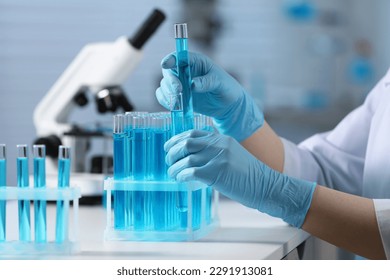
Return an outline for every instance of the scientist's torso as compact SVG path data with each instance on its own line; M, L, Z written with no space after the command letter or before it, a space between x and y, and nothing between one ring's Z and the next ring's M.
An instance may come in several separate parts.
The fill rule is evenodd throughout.
M388 71L386 75L378 85L379 94L375 94L374 99L375 97L376 108L372 117L367 145L365 162L364 166L363 187L363 196L373 198L390 198L390 71Z

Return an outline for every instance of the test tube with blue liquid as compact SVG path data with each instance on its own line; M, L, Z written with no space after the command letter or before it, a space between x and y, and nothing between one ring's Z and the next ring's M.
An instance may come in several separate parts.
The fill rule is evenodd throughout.
M167 166L165 162L165 158L164 143L168 140L167 121L164 115L156 113L151 116L150 143L151 150L150 169L151 179L154 181L167 181ZM168 227L169 207L169 192L163 191L153 191L153 221L155 230L163 230Z
M170 95L170 101L169 101L171 113L171 136L179 134L185 131L184 128L184 121L183 108L182 93L174 94ZM186 192L182 191L178 191L176 194L176 206L179 211L183 214L182 216L184 220L185 218L185 213L188 209L188 200L187 202L188 197Z
M213 197L213 191L211 186L208 186L206 190L206 223L209 224L211 223L211 215L212 215L211 211L212 207L211 208ZM211 117L205 116L205 130L207 131L214 132L215 130L214 131L213 121Z
M34 188L46 188L46 172L45 168L46 149L44 145L33 145L33 155L34 177ZM34 227L35 237L35 242L46 242L46 201L42 200L38 200L34 202L34 221L35 229Z
M21 188L29 188L29 172L28 149L28 145L17 145L17 186ZM18 209L19 231L19 240L28 242L31 241L31 236L30 213L30 200L18 200Z
M131 142L132 137L132 117L137 113L135 112L126 112L124 118L124 123L125 143L125 149L124 154L125 152L126 168L126 177L131 177L132 175L132 159L131 161L132 155L132 149L131 147L132 141Z
M207 116L199 114L195 114L195 128L199 130L203 130L213 132L214 130L213 123L211 118ZM212 188L213 187L209 186L205 189L206 195L205 194L206 199L205 204L206 204L205 211L205 216L206 224L210 224L211 220L211 216L212 192ZM193 204L196 205L196 203Z
M125 170L125 178L131 178L133 173L132 170L132 138L133 136L132 119L134 115L138 114L138 112L126 112L124 118L124 152ZM124 207L124 211L123 215L125 228L130 228L133 224L133 219L132 202L133 191L123 191Z
M113 144L114 174L114 180L124 180L126 177L126 166L125 161L127 157L125 153L125 144L126 139L125 130L125 116L122 114L118 114L114 116ZM126 229L126 215L125 217L127 202L126 204L126 200L125 191L121 190L116 190L114 193L114 227L117 229Z
M147 163L149 162L148 157L149 154L147 150L148 146L148 134L149 116L146 114L141 114L133 117L132 122L133 131L132 138L132 165L133 179L137 181L142 181L147 179L148 175L148 167ZM138 190L133 192L133 214L134 230L143 230L147 228L151 225L151 192Z
M69 188L70 184L70 178L71 156L71 148L66 146L59 146L58 165L58 188ZM56 243L62 243L68 239L68 227L69 205L69 201L61 200L57 201L56 224Z
M173 96L172 104L173 108L171 111L172 115L172 120L173 136L184 131L189 130L194 128L194 118L192 101L191 84L192 80L191 75L189 62L188 43L188 32L186 23L174 24L176 47L176 67L177 75L182 85L182 92L175 96ZM177 192L177 206L180 212L184 212L188 211L187 192Z
M6 145L4 144L0 144L0 188L5 187L6 187ZM6 239L6 201L4 200L0 200L0 242L4 242Z

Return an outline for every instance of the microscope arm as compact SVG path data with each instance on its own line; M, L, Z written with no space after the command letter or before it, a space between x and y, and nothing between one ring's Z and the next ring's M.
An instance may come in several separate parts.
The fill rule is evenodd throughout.
M136 49L131 45L126 37L121 37L112 43L103 43L89 44L84 47L56 82L38 105L34 112L34 123L38 136L53 135L61 136L64 132L69 131L71 127L67 122L70 113L76 105L73 100L74 97L82 88L87 87L94 92L108 86L122 85L142 58L142 50Z

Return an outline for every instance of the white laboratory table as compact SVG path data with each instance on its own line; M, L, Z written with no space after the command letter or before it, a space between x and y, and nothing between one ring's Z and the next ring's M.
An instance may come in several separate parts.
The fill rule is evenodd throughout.
M220 223L216 230L209 235L199 240L191 242L125 242L121 241L111 242L103 242L103 236L106 225L106 212L102 206L80 206L79 213L79 239L80 251L72 255L58 256L41 256L32 258L69 259L132 259L143 260L152 259L181 260L185 259L198 260L212 259L225 260L251 260L282 259L308 239L309 234L301 230L291 227L279 219L274 218L226 199L221 199L218 208ZM54 220L55 205L48 205L48 221Z

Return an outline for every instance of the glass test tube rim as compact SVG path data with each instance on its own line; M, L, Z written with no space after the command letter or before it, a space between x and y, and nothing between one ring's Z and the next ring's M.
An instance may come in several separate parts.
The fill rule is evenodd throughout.
M35 144L37 145L33 145L33 157L36 158L45 158L46 154L46 146L41 144Z
M124 121L125 119L125 115L123 114L115 114L113 118L113 133L116 134L124 133L125 129L125 125Z
M175 23L174 26L174 31L176 40L178 38L182 38L187 39L188 37L188 28L187 23Z
M71 157L71 148L72 147L68 146L61 145L60 144L58 152L59 150L58 158L61 159L70 159Z
M28 156L28 145L26 144L18 144L17 146L16 144L17 152L17 157L20 158L27 158Z

